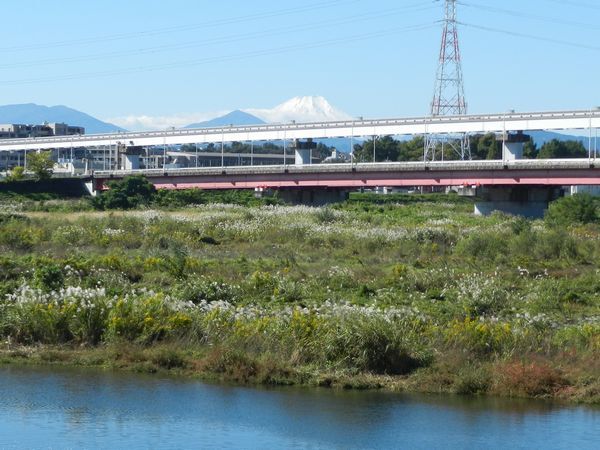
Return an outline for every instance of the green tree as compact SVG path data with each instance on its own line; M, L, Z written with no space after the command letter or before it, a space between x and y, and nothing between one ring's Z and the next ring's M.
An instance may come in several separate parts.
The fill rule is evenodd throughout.
M27 155L27 161L28 169L32 171L38 181L51 178L54 165L54 161L51 159L52 155L50 151L46 152L32 152Z
M399 150L398 161L423 161L424 143L424 138L421 136L417 136L412 139L408 141L400 142L399 145Z
M375 154L375 162L388 161L397 161L399 154L399 142L394 139L390 136L383 136L385 137L375 138L366 141L361 145L359 144L355 145L354 154L356 160L360 162L373 162L374 152Z
M538 154L538 150L537 145L531 136L528 141L524 144L523 154L524 158L529 159L534 159L536 158Z
M326 145L320 142L318 142L316 148L312 151L312 156L318 158L322 160L332 155L332 152L333 148Z
M148 205L153 199L156 194L156 188L143 176L128 176L120 180L112 181L108 183L109 190L99 195L92 200L92 204L98 209L106 210L107 209L129 209L144 205Z
M480 142L481 148L485 154L485 159L490 160L496 160L502 158L502 143L497 140L495 133L489 133L484 135L482 140Z
M473 159L481 160L485 159L490 160L494 160L501 159L502 155L502 143L498 141L495 133L488 133L484 135L474 135L470 137L470 146L471 154Z
M587 156L588 152L582 143L578 141L560 141L556 139L553 139L542 146L537 157L541 159L562 158L582 158Z
M399 154L399 142L394 139L390 136L383 136L376 140L376 145L375 149L376 153L376 161L397 161ZM373 144L372 140L370 144Z
M6 178L7 182L15 182L23 180L25 177L25 173L24 175L25 170L24 167L18 166L12 169Z
M239 153L250 154L252 150L250 144L239 142L232 142L230 147L232 153Z
M589 194L577 194L575 195L561 198L551 203L545 215L546 222L554 226L564 226L575 223L581 224L598 222L600 218L598 210L599 209L597 200Z

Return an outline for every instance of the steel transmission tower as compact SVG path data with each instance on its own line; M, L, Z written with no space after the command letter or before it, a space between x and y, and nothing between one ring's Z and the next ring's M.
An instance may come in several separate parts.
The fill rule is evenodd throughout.
M441 46L433 99L431 106L431 116L467 115L467 106L465 98L462 69L457 27L457 0L445 0L445 15ZM442 149L442 158L444 146L449 147L462 159L471 159L468 135L464 134L452 135L436 135L428 134L425 140L424 160L436 160L436 150Z

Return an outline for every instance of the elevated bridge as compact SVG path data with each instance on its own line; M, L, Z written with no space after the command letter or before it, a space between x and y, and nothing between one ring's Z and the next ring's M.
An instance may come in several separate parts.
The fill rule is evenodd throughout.
M69 148L111 146L115 145L134 146L166 146L186 144L201 144L206 143L292 140L394 135L418 135L468 133L475 134L492 132L496 133L541 130L591 130L600 127L600 110L580 110L576 111L565 111L429 117L321 122L219 127L200 129L180 129L160 131L118 133L39 138L0 140L0 151L64 149Z
M558 160L471 161L334 164L275 166L255 166L212 168L195 168L166 170L96 171L93 176L95 190L105 189L107 181L134 174L145 175L157 188L170 189L198 188L203 189L297 189L302 188L349 189L383 187L412 187L419 186L434 187L457 186L545 186L600 185L600 165L592 159L564 159Z

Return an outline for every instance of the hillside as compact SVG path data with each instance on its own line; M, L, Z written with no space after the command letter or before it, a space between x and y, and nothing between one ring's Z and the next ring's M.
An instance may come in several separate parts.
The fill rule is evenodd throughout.
M84 127L87 134L107 133L117 131L125 131L124 129L110 123L104 122L80 111L64 106L47 106L30 103L31 104L19 104L0 106L0 123L37 124L41 124L45 122L63 122L71 125Z
M237 110L222 116L218 117L208 121L188 125L184 128L207 128L234 125L238 126L241 125L255 125L264 124L265 122L257 117L245 112Z

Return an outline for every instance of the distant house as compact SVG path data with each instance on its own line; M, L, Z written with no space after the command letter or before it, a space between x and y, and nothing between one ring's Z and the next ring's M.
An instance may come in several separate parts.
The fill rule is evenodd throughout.
M19 139L45 137L78 135L85 134L85 128L77 126L73 126L63 123L46 123L39 125L13 124L0 124L0 139ZM24 152L10 151L0 152L0 171L12 169L17 166L23 166L25 162Z
M80 135L85 133L85 128L76 126L71 126L64 123L46 123L39 125L11 124L0 124L0 139L16 139L27 138L46 137L57 136Z

